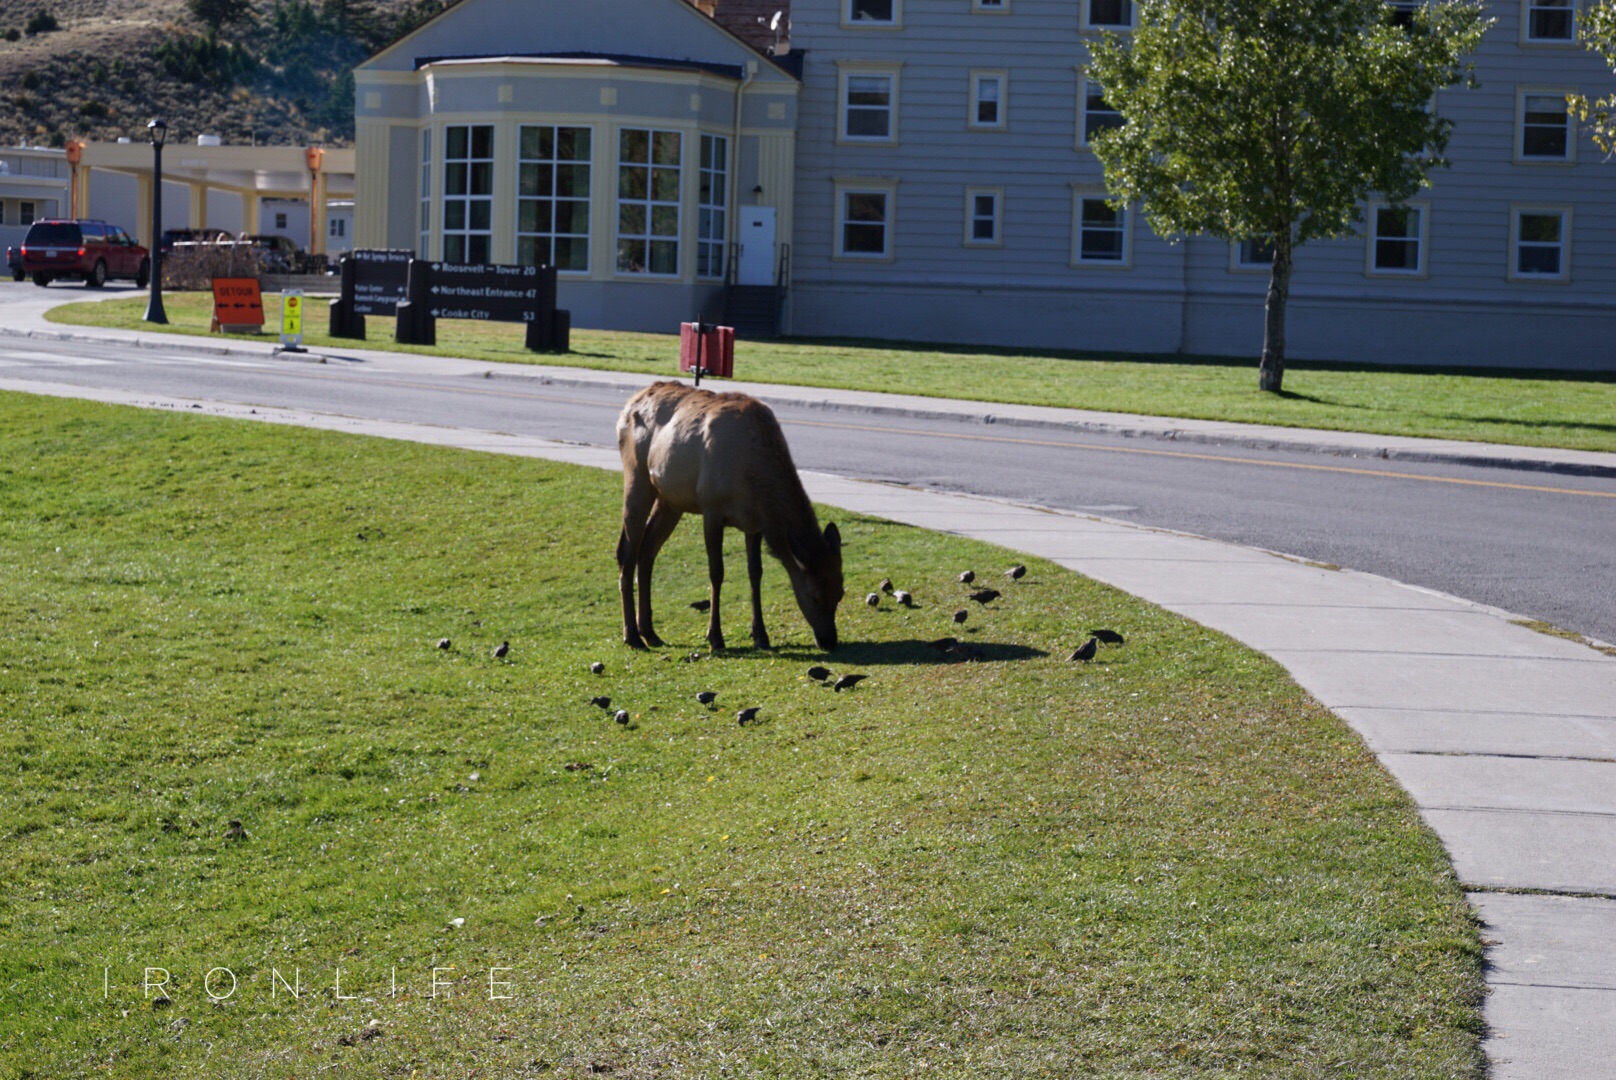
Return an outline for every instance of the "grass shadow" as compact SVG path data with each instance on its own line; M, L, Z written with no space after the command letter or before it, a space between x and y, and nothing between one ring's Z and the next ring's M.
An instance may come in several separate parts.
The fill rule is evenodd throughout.
M946 656L927 642L917 639L898 640L844 641L831 654L809 646L786 646L775 649L772 654L776 658L825 663L839 668L945 664L962 662L958 657ZM981 656L972 662L999 663L1030 660L1049 656L1046 651L1023 645L972 640L966 643ZM768 655L752 649L733 649L726 652Z

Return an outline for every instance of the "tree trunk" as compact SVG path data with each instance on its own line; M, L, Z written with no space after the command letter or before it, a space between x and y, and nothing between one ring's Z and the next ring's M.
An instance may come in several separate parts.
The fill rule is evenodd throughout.
M1285 359L1285 318L1292 264L1291 239L1288 228L1285 233L1276 236L1270 281L1265 306L1265 334L1259 370L1259 390L1265 392L1279 392L1282 388Z

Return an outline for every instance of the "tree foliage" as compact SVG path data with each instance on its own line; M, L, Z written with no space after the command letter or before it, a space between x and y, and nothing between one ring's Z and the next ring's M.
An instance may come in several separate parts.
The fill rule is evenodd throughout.
M1259 386L1266 391L1282 388L1285 315L1293 248L1310 240L1350 236L1366 196L1378 192L1395 206L1412 197L1443 158L1451 123L1431 109L1435 91L1469 78L1468 55L1489 24L1479 0L1435 0L1398 20L1382 0L1137 0L1138 24L1130 35L1107 34L1092 44L1087 76L1097 82L1124 122L1091 140L1118 203L1136 203L1159 235L1207 234L1232 241L1259 239L1274 245Z
M1581 94L1567 95L1571 113L1589 126L1591 138L1607 153L1616 153L1616 93L1591 100ZM1600 56L1616 71L1616 2L1606 1L1590 7L1584 12L1580 34L1585 45Z
M223 26L240 21L251 12L251 0L187 0L187 8L193 17L207 26L215 37Z

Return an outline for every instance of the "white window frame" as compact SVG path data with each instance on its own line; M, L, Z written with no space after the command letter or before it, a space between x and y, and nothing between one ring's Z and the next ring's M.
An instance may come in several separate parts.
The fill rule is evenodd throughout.
M1516 164L1547 165L1555 166L1575 164L1578 138L1576 127L1570 114L1565 109L1566 94L1577 92L1570 88L1518 87L1514 128L1514 160ZM1566 153L1561 157L1527 156L1524 151L1526 128L1526 102L1529 97L1551 97L1559 100L1565 125Z
M595 151L598 144L596 127L586 124L547 123L517 124L515 136L516 160L516 183L515 187L516 217L512 231L515 242L514 261L521 264L521 241L528 236L548 243L552 258L549 264L553 265L554 244L561 239L583 239L584 265L582 269L556 267L558 275L587 276L590 270L595 217L594 206ZM561 202L584 203L585 230L582 234L559 232L556 227L555 207ZM550 166L552 170L552 186L548 195L523 195L521 182L524 165ZM560 196L555 185L555 176L563 166L574 167L585 166L587 180L582 198ZM560 132L564 130L583 130L589 133L589 158L585 160L559 158ZM550 204L550 226L548 230L525 231L521 228L521 206L524 201ZM524 157L523 135L526 129L550 129L552 145L550 159Z
M834 259L855 262L892 262L895 258L896 196L898 185L898 179L878 177L837 177L834 182L834 233L832 249ZM847 251L845 245L847 195L880 194L885 196L883 227L883 250L878 252Z
M1076 147L1081 150L1089 150L1088 122L1089 114L1089 89L1091 85L1096 87L1100 84L1094 82L1081 72L1079 68L1077 110ZM1109 112L1117 113L1112 107Z
M1094 23L1092 11L1095 0L1081 0L1081 29L1086 32L1110 31L1120 33L1130 32L1137 24L1139 0L1120 0L1128 5L1128 21L1124 23Z
M879 20L864 18L854 19L854 8L858 0L838 0L840 11L840 26L844 29L869 30L901 30L903 26L903 0L891 0L892 8L892 17L888 20Z
M1510 208L1510 240L1508 252L1507 279L1513 282L1526 282L1564 284L1571 281L1570 269L1572 250L1573 207L1563 204L1512 204ZM1559 272L1552 275L1519 271L1520 224L1522 216L1535 215L1558 215L1561 219Z
M494 227L493 208L497 185L494 173L499 134L497 125L489 123L457 123L443 125L443 147L441 171L443 193L439 200L441 208L441 227L439 231L440 260L449 261L449 237L462 237L465 247L464 256L470 261L474 238L487 237L488 264L493 262ZM449 155L451 132L458 129L466 130L466 157L450 159ZM466 170L466 189L464 193L450 194L449 169L455 165L463 165ZM488 157L476 157L475 131L484 127L489 131ZM455 203L463 204L464 216L462 227L449 228L449 207ZM488 190L485 194L475 190L476 166L487 166ZM486 229L474 227L474 209L477 204L486 204L488 224ZM469 261L468 265L482 265Z
M1366 231L1365 274L1372 277L1425 278L1428 274L1430 204L1424 200L1411 201L1400 207L1394 207L1386 201L1376 199L1366 205ZM1415 237L1387 237L1388 240L1413 240L1416 244L1416 266L1408 269L1380 267L1376 265L1378 240L1382 239L1379 234L1379 216L1381 211L1403 209L1420 214Z
M854 60L838 61L837 130L837 144L854 145L893 145L898 144L900 89L902 62ZM888 127L886 136L850 135L847 130L849 103L850 81L857 78L886 78L888 82Z
M618 193L613 201L613 273L617 276L640 280L679 280L682 276L686 249L683 241L685 174L689 133L679 129L627 124L615 130L614 190ZM622 136L629 131L644 131L647 136L647 161L624 162L621 154ZM623 168L642 166L648 170L645 198L627 198L622 193ZM624 269L620 267L621 243L625 240L645 243L646 256L644 268L640 270ZM678 162L673 165L655 163L657 136L672 134L679 138ZM652 270L651 244L669 242L674 244L673 270L662 272ZM656 172L671 169L677 172L677 190L672 200L656 198ZM643 207L645 220L642 232L624 232L622 228L622 211L626 204ZM675 214L674 233L657 234L654 227L657 208L673 207Z
M1121 215L1122 254L1120 259L1084 258L1082 252L1083 228L1083 208L1086 201L1110 202L1111 196L1104 189L1073 184L1072 201L1070 266L1076 269L1131 269L1133 261L1133 232L1135 213L1128 207L1116 212Z
M981 14L1008 14L1011 6L1011 0L971 0L970 9L972 13Z
M1263 261L1242 261L1241 254L1244 244L1257 241L1238 241L1230 243L1230 254L1229 269L1231 273L1248 274L1267 274L1272 272L1272 265L1271 258Z
M433 149L435 134L431 127L424 127L420 133L421 151L420 158L418 243L417 256L423 259L430 259L432 255L431 245L432 235L432 179Z
M1009 71L1002 69L972 69L969 73L969 93L967 127L972 130L1003 131L1008 129L1008 95ZM998 81L997 118L995 122L984 122L979 119L979 106L983 99L981 93L983 83L990 80Z
M1003 187L985 186L969 186L965 189L963 246L975 248L1003 248L1004 192ZM983 239L975 236L975 224L980 218L976 211L976 202L979 197L991 197L993 201L993 211L992 215L993 235L991 239Z
M1532 35L1532 15L1535 9L1560 10L1538 0L1521 0L1519 42L1523 45L1537 47L1562 47L1578 45L1581 16L1579 0L1570 0L1569 10L1571 18L1570 34L1565 37L1536 37Z
M697 166L698 176L697 279L702 280L724 280L728 261L729 219L728 203L729 176L734 164L730 151L730 139L725 135L701 133L699 137ZM716 151L722 149L722 165L707 163L717 159L708 155L709 145ZM704 257L710 267L716 254L716 272L702 272Z

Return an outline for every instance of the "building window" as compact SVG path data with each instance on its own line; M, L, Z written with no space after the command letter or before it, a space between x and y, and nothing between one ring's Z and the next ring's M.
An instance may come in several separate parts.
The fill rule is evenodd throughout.
M328 223L328 235L333 238L345 238L346 234L346 219L336 217L332 217Z
M970 72L970 111L968 117L968 126L977 129L1003 129L1007 127L1007 73L1002 71Z
M1126 267L1130 263L1129 216L1128 210L1112 208L1105 194L1078 192L1075 197L1074 217L1075 221L1073 265Z
M1233 245L1232 269L1248 271L1259 270L1271 270L1275 249L1273 242L1267 238L1249 238Z
M550 265L562 272L588 272L592 143L592 130L587 127L522 125L518 133L517 262L522 265Z
M968 246L983 247L996 247L1002 245L1002 190L997 188L966 188L964 244Z
M34 201L19 201L19 225L31 225L35 221L36 213L36 205Z
M842 0L842 25L863 28L871 27L894 28L901 26L902 14L902 0Z
M6 225L6 205L4 201L0 199L0 225ZM0 175L4 175L1 171Z
M1134 16L1134 5L1131 0L1083 0L1085 28L1095 29L1122 30L1129 29L1133 26Z
M1511 278L1520 280L1565 281L1569 279L1569 244L1572 212L1564 208L1529 207L1512 210L1512 237Z
M1407 27L1412 26L1418 9L1422 6L1423 0L1386 0L1388 11L1388 20L1392 26Z
M843 61L840 66L840 140L851 142L896 142L897 123L898 64L878 64L862 61Z
M1574 43L1576 38L1576 15L1575 0L1523 0L1523 41L1534 43Z
M854 259L889 259L893 257L893 213L895 206L895 182L876 180L872 181L849 181L838 184L836 190L836 257Z
M274 228L278 231L282 231L288 228L288 216L286 212L276 212L274 216Z
M1123 126L1122 115L1106 101L1103 89L1096 83L1085 78L1080 81L1080 105L1081 145L1087 146L1098 131Z
M1519 126L1518 159L1522 161L1565 162L1573 161L1571 121L1564 92L1547 91L1521 92L1519 99Z
M1426 211L1423 206L1394 207L1385 205L1372 205L1369 209L1369 272L1373 274L1404 275L1421 275L1425 270L1424 258Z
M432 131L428 129L421 132L420 198L419 211L419 235L417 256L424 259L430 257L430 248L432 217L431 181L432 169Z
M1009 0L971 0L971 11L978 13L992 13L996 14L1008 12L1010 5Z
M724 278L727 234L728 153L729 139L720 136L702 135L700 146L700 189L698 203L697 277L719 279Z
M482 265L491 264L494 132L493 125L450 125L445 130L442 260L448 263Z
M682 158L682 136L680 132L643 129L622 129L619 134L619 184L616 270L620 273L671 276L679 274L680 188Z

